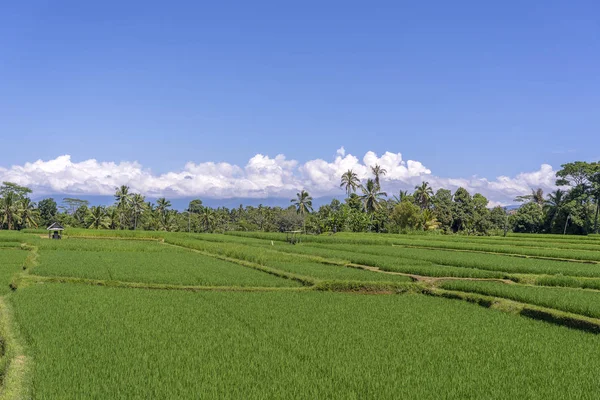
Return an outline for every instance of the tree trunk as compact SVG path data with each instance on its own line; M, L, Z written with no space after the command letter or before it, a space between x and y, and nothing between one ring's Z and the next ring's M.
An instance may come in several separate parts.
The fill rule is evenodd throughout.
M306 233L306 218L303 212L303 229L305 235Z

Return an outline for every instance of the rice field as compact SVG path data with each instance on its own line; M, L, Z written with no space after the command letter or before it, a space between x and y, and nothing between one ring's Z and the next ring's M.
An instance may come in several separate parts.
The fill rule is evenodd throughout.
M284 279L233 263L197 254L189 250L171 247L155 242L143 243L148 250L125 250L139 248L139 244L123 247L120 251L66 250L40 250L39 265L31 269L32 274L47 276L72 277L99 280L134 282L160 283L178 285L201 286L226 286L230 285L263 287L278 286L300 286L297 282L288 279ZM162 251L155 250L160 247Z
M71 230L63 240L49 240L34 232L0 232L0 337L4 350L0 357L0 385L7 398L71 399L114 398L196 398L199 392L206 398L451 398L594 398L600 387L595 371L600 363L600 287L600 238L522 235L495 237L351 234L304 236L297 246L287 243L283 234L252 232L221 234Z
M13 301L24 335L33 346L32 351L37 364L32 389L38 398L193 398L198 392L209 398L437 398L442 392L445 398L542 398L581 397L600 390L596 370L600 365L600 349L596 336L476 307L470 304L419 295L385 296L359 296L342 293L292 292L225 293L221 292L163 292L53 284L46 284L18 291Z

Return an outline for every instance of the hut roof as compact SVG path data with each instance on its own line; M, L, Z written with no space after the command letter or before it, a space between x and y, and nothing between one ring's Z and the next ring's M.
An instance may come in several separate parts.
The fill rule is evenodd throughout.
M47 228L47 230L52 231L60 231L64 230L64 226L63 228L58 222L55 222Z

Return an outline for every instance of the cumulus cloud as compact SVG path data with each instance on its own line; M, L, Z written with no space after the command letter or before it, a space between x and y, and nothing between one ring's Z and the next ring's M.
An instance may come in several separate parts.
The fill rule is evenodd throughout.
M0 167L0 181L9 181L32 188L36 195L62 194L113 195L117 186L128 185L134 191L150 196L184 197L193 196L216 198L248 197L252 198L285 197L293 196L299 190L306 189L315 197L344 194L339 185L341 175L351 168L363 182L371 176L371 166L378 164L388 172L381 179L383 188L390 196L400 190L411 190L423 181L428 181L434 189L446 188L454 190L462 186L472 193L480 192L491 200L491 205L502 205L511 204L516 196L529 193L531 189L540 187L547 191L554 190L555 172L551 165L543 164L538 171L520 173L513 177L501 176L493 180L473 176L468 178L448 178L435 175L419 161L403 159L402 153L386 152L380 156L369 150L361 159L347 152L341 146L333 160L314 159L301 164L280 154L274 157L257 153L244 167L223 162L186 163L181 170L156 175L137 162L102 162L92 159L74 163L69 155L63 155L51 160L40 160L10 167Z

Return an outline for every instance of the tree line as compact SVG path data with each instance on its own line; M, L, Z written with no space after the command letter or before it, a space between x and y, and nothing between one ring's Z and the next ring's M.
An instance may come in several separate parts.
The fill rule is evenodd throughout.
M480 193L470 194L465 188L459 188L454 192L444 188L434 191L427 181L415 187L413 192L401 191L391 196L381 189L381 179L388 172L378 164L371 167L372 176L363 183L352 169L340 176L340 187L347 194L343 201L335 199L315 210L312 203L313 199L307 191L301 190L287 207L250 206L234 208L204 206L200 199L192 200L183 212L172 209L171 202L163 197L151 203L141 194L132 192L128 186L121 186L115 189L114 204L110 206L90 205L88 201L75 198L64 198L60 207L53 198L43 199L36 204L29 197L31 189L5 181L0 188L0 229L17 229L43 227L59 221L63 226L96 229L116 229L206 232L220 232L237 230L274 232L279 231L302 230L308 233L338 232L342 231L398 233L415 232L433 232L481 235L515 232L580 234L598 233L598 216L600 201L600 163L575 162L562 165L562 169L558 171L556 184L561 188L545 196L541 189L532 190L530 194L517 197L515 201L524 203L517 209L511 211L501 207L488 208L489 200Z
M512 229L517 232L542 233L581 234L599 233L600 189L600 163L578 161L561 165L561 169L556 174L557 178L556 184L560 188L545 196L541 189L533 190L529 195L519 196L516 200L524 203L511 217Z

